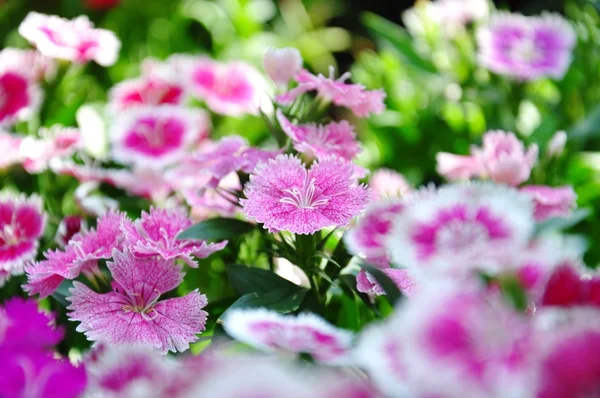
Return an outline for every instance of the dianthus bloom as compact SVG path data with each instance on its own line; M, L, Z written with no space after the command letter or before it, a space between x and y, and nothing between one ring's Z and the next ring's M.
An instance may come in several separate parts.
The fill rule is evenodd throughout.
M267 74L276 85L280 87L285 87L294 75L301 69L303 61L302 57L298 49L289 47L281 48L282 49L270 48L265 52L263 59L264 69Z
M37 196L32 196L28 198L24 196L0 195L0 269L7 274L23 274L25 263L33 259L37 253L40 238L44 232L46 218L43 212L42 199Z
M166 210L152 207L149 213L143 212L140 218L133 223L123 223L122 227L126 237L126 246L130 248L132 254L142 258L157 256L167 260L179 258L185 261L188 265L196 267L197 263L192 259L192 255L201 258L207 257L211 254L226 247L227 241L216 243L209 243L205 241L187 240L178 240L177 235L192 225L191 221L182 210Z
M568 69L572 58L572 51L577 39L576 33L570 23L558 14L545 13L540 16L528 17L519 14L497 13L491 19L488 25L484 27L478 32L479 56L480 62L487 68L496 73L513 77L522 80L530 80L548 76L557 79L562 78Z
M15 70L21 73L27 73L29 78L33 82L39 82L43 80L52 78L56 72L56 63L50 58L45 56L36 50L32 49L6 48L0 51L0 70Z
M337 227L344 226L365 208L369 200L369 191L365 186L359 185L353 177L355 169L352 163L332 157L314 163L308 171L301 160L293 156L280 155L276 158L259 164L254 171L244 191L246 198L240 201L246 216L259 222L271 231L284 230L299 234L311 234L324 228L333 226Z
M26 397L30 398L57 397L74 398L82 395L87 381L84 366L75 367L66 359L57 357L53 350L53 346L59 343L64 334L63 330L58 328L54 324L54 317L39 311L35 301L26 301L19 298L13 298L0 307L0 368L0 395L4 397Z
M600 311L600 276L596 274L594 275L586 275L580 272L575 267L565 264L556 268L548 280L540 303L543 306L569 307L584 306L596 306Z
M480 184L450 186L439 190L434 194L424 195L415 200L408 200L403 211L394 218L392 230L388 235L387 246L393 261L410 269L420 270L433 269L439 272L455 275L481 268L493 273L498 272L501 265L490 262L491 254L508 250L513 251L526 247L534 227L533 206L527 196L513 189L488 183Z
M322 159L332 155L348 160L352 160L361 150L356 138L356 134L352 126L348 121L334 122L324 125L317 125L313 123L300 125L293 124L286 118L281 110L277 110L277 118L281 127L286 135L291 138L297 152L304 154L309 159Z
M276 98L278 102L284 105L290 104L294 101L301 95L307 92L316 90L321 97L337 106L349 108L357 117L366 117L372 114L381 114L385 109L384 99L387 96L383 90L366 90L364 86L360 84L350 84L345 82L350 76L349 71L336 80L334 77L334 68L330 67L330 78L320 74L316 76L304 69L300 70L295 76L298 86Z
M415 293L416 287L415 279L411 276L407 270L390 268L383 268L382 271L396 286L400 290L403 295L410 297ZM356 277L356 285L357 291L364 293L372 297L377 296L385 295L386 292L377 280L371 273L361 270Z
M447 281L429 284L411 299L404 302L385 323L368 329L361 337L355 357L359 365L369 372L377 386L390 396L433 397L491 397L524 396L520 379L526 377L530 366L525 355L529 346L527 318L515 312L494 292L487 291L479 286L453 284Z
M173 164L182 159L191 146L196 142L200 135L205 115L200 111L191 110L172 106L165 105L158 107L142 107L129 110L117 118L110 133L113 143L113 158L122 163L154 168L158 168Z
M96 293L83 284L75 281L70 291L71 296L67 298L71 303L68 307L71 320L80 322L77 330L85 333L89 340L94 341L101 340L113 345L131 344L152 348L163 354L169 351L184 351L189 348L189 344L197 340L196 335L204 331L207 313L201 309L207 305L206 297L196 290L182 297L160 300L161 296L179 286L183 279L184 274L173 262L159 257L137 258L128 251L120 252L115 250L112 255L113 261L106 264L113 278L113 290L105 294Z
M264 309L231 310L223 321L223 325L228 334L238 340L260 349L270 351L279 349L300 354L305 353L310 354L316 361L331 363L339 363L348 360L349 348L353 338L352 333L336 328L319 317L311 313L306 313L295 316L287 316L281 315L276 312Z
M4 70L0 69L0 125L10 123L27 118L34 112L35 112L41 103L42 97L41 88L30 79L28 74L19 69L8 69Z
M79 130L75 128L64 127L59 125L56 125L48 129L42 128L38 131L41 138L37 139L32 137L28 137L24 139L19 149L23 158L23 167L30 173L39 173L44 171L49 167L50 161L54 158L69 157L75 153L81 146L81 135Z
M535 217L537 221L543 221L552 217L565 217L570 215L573 208L574 208L577 196L571 186L566 186L554 188L546 186L529 185L520 190L532 198L535 204Z
M0 169L8 168L14 165L22 163L23 159L20 153L19 149L23 140L22 137L0 131L0 153L4 154L0 160Z
M410 185L403 175L393 170L387 169L379 169L374 172L369 180L369 186L372 192L373 200L378 201L404 196L413 190Z
M206 57L188 57L176 56L173 60L176 68L180 68L185 75L190 92L197 97L205 101L209 109L217 113L230 116L239 116L245 114L258 114L261 101L264 97L264 80L258 71L247 63L239 62L221 63Z
M36 47L40 52L48 57L67 60L78 63L86 63L92 60L103 66L111 66L116 62L121 45L120 41L113 32L102 29L96 29L86 16L80 16L72 20L68 20L57 16L50 16L34 12L30 12L19 27L19 33Z
M483 138L483 144L481 148L475 146L471 148L471 156L460 156L447 153L437 153L437 172L451 180L467 179L473 177L490 178L493 182L516 186L528 180L532 169L538 157L538 147L535 143L526 150L523 144L513 133L501 131L488 131Z

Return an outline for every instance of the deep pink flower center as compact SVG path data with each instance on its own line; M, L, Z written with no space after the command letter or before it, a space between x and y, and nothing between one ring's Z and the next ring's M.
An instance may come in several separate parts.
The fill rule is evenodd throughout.
M127 292L123 293L120 293L124 302L122 309L125 313L132 312L139 313L143 319L149 321L153 320L158 316L158 312L154 308L159 300L161 293L156 289L151 290L143 289L141 293L136 292L132 293Z
M6 224L0 231L0 243L7 246L15 246L23 240L23 235L20 226L14 223Z
M287 189L284 190L284 197L280 199L280 202L292 205L300 209L316 209L327 204L330 199L323 197L321 189L315 186L315 179L313 178L309 179L307 178L303 187L301 188L296 187Z
M125 145L130 148L146 154L150 156L161 156L174 150L180 148L184 141L185 127L181 121L173 118L159 119L149 118L139 120L129 132L125 139Z

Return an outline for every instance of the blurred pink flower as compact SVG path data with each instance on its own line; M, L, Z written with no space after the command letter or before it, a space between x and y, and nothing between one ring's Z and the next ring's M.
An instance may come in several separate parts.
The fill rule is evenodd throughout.
M52 58L62 59L78 63L86 63L92 60L103 66L110 66L116 63L121 44L113 32L102 29L96 29L86 16L80 16L72 20L42 14L35 12L30 12L19 26L19 33L36 47L42 54Z
M240 116L244 114L258 114L261 101L265 95L265 83L259 72L253 67L243 62L235 62L223 63L215 61L207 57L188 57L176 56L172 61L177 69L181 70L187 80L187 86L193 95L205 101L209 109L216 113L231 116Z
M43 95L41 90L38 85L31 81L27 73L17 70L0 70L0 125L11 123L28 118L34 112L38 109L41 103Z
M40 128L39 132L40 138L27 137L23 140L19 149L23 158L23 166L27 172L34 174L47 170L53 158L70 157L81 147L81 135L79 130L75 128L56 125L49 128Z
M3 193L0 197L0 270L14 275L23 273L25 264L36 257L40 239L44 231L46 220L46 216L43 211L42 199L36 195L28 197L23 195L17 196Z
M345 83L346 80L350 78L351 74L348 71L337 79L334 78L335 72L333 67L330 67L330 76L325 78L322 74L314 75L304 69L300 70L295 76L298 86L283 94L276 97L276 100L283 105L289 105L301 95L310 91L316 90L320 96L336 105L348 108L358 117L366 117L372 114L381 114L385 109L384 99L387 96L383 90L366 90L364 86L360 84L353 84Z
M205 114L201 111L166 105L155 107L142 107L131 109L116 118L110 133L113 144L112 155L115 160L125 164L131 164L148 168L159 168L179 162L199 137L202 130L206 123Z
M83 0L84 3L87 8L94 10L106 10L115 7L120 4L121 0Z
M545 287L543 295L540 302L541 306L565 307L588 306L596 306L600 311L600 276L596 273L589 275L579 272L575 267L565 264L554 270Z
M0 131L0 151L3 155L0 159L0 169L8 168L14 165L21 164L23 159L19 150L23 139L22 137L4 132Z
M70 290L71 296L67 298L71 303L68 307L70 320L79 321L78 331L84 332L89 340L94 341L100 340L112 345L137 345L154 349L160 353L165 354L169 351L182 352L188 349L190 343L197 340L197 335L205 329L207 313L201 309L207 305L206 297L196 290L182 297L160 300L160 296L178 287L183 279L183 274L172 260L166 260L159 257L137 258L127 251L119 252L114 249L112 262L107 262L107 266L113 278L113 290L105 294L98 294L79 282L75 282Z
M65 216L61 221L58 226L55 237L55 242L61 247L65 247L74 236L79 233L87 231L87 224L83 218L79 216Z
M547 186L529 185L521 188L521 191L531 197L535 204L535 214L536 221L542 221L554 217L565 217L569 216L576 203L577 196L571 186L566 186L554 188Z
M527 245L534 228L533 206L527 196L514 189L489 183L449 186L439 190L434 194L422 195L416 199L405 201L405 209L394 218L392 230L387 236L387 245L392 261L410 269L422 271L429 269L441 274L460 275L482 269L490 273L500 272L501 265L490 261L494 253L508 250L514 252Z
M263 63L265 71L267 74L276 85L280 87L286 87L291 78L302 68L303 59L298 49L290 47L286 47L284 48L270 48L266 50L263 59Z
M351 161L361 150L360 146L356 139L356 134L352 126L348 121L332 122L326 125L318 125L313 123L298 125L290 122L284 115L280 108L277 112L277 118L281 127L286 135L291 138L297 152L304 154L309 159L323 159L332 155Z
M210 243L201 240L177 239L178 234L193 224L182 209L176 209L170 210L151 207L149 213L143 211L140 218L134 222L122 224L123 232L126 238L125 244L129 249L132 255L143 258L148 258L158 256L166 260L180 259L193 267L197 267L197 263L193 260L192 255L201 258L205 258L217 251L221 250L227 245L227 241L216 243Z
M369 186L372 192L373 200L380 201L403 196L412 191L412 188L403 175L393 170L383 168L375 171L369 180Z
M298 234L311 234L326 227L338 227L347 225L351 218L359 214L367 205L369 198L369 189L356 183L354 176L354 165L344 160L331 157L315 162L308 171L301 160L293 156L280 155L276 158L258 164L245 187L244 193L247 198L240 201L247 217L265 225L263 226L271 231L285 230Z
M415 279L410 276L408 271L401 269L385 268L381 271L396 285L403 295L410 297L414 294L416 287ZM373 275L361 269L357 275L356 279L357 283L357 290L370 296L376 296L385 295L386 292Z
M36 50L30 49L6 48L0 51L0 71L15 71L19 73L27 73L29 79L33 82L40 82L45 79L48 80L54 77L56 72L56 63L50 58L43 55Z
M116 112L142 105L152 106L161 105L180 105L183 101L185 97L184 87L173 78L169 79L159 75L146 75L136 79L125 80L112 87L109 93L109 106Z
M321 318L311 313L304 313L297 316L284 315L265 309L242 309L229 312L223 322L223 326L228 334L234 338L261 350L272 351L281 350L299 354L304 353L310 354L316 361L333 364L340 364L349 360L349 350L353 336L351 332L334 327Z
M130 195L143 197L149 199L154 202L164 202L173 191L171 184L167 179L163 170L152 167L134 167L131 169L102 169L102 181L124 190Z
M462 156L444 152L440 152L436 154L436 160L437 164L436 169L438 173L450 181L463 180L469 179L473 177L481 176L485 174L483 167L474 156Z
M479 47L479 58L481 63L493 72L523 80L537 79L543 77L549 77L560 79L564 76L570 65L572 57L572 52L577 40L575 31L569 22L558 14L545 13L540 16L527 17L520 14L512 14L500 12L493 15L489 23L478 31L477 36Z

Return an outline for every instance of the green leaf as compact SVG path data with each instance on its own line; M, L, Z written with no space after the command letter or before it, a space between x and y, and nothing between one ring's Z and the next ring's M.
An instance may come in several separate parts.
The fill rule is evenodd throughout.
M228 277L230 282L237 294L242 295L246 295L250 293L266 294L274 290L281 289L296 290L298 286L269 270L241 265L227 265L227 271Z
M214 218L200 222L183 231L178 235L178 239L218 240L222 240L234 238L251 231L257 226L240 220L229 218Z
M567 131L569 141L583 143L588 139L600 135L600 103L590 111L587 115L585 119L579 121L572 127Z
M569 217L554 217L540 223L536 225L535 232L534 232L537 236L543 232L556 230L560 231L568 229L576 225L585 219L591 214L591 210L586 208L575 210Z
M362 264L361 267L372 275L382 287L386 293L386 297L390 304L394 306L404 298L402 294L394 282L383 272L378 268L371 265L366 264Z
M527 296L524 289L519 282L514 276L509 278L504 278L500 279L500 286L503 293L511 302L518 310L524 311L528 305L528 301Z
M382 17L372 13L364 13L362 16L362 21L364 25L378 36L393 45L401 54L404 58L414 66L426 72L433 73L437 73L437 69L434 64L424 58L415 51L411 36L400 26Z

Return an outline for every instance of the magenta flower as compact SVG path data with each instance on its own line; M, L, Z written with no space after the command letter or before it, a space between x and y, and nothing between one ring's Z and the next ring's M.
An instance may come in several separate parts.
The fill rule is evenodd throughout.
M404 196L405 195L412 191L412 188L403 175L393 170L383 168L375 171L372 175L369 181L369 186L371 189L373 200L380 201Z
M394 218L392 230L388 235L387 246L393 261L409 269L422 270L429 269L444 274L463 274L479 268L494 274L507 265L491 261L495 252L513 252L526 247L534 226L532 202L525 195L511 188L489 184L474 184L462 186L458 185L438 190L435 194L423 195L414 200L406 200L404 210Z
M149 213L142 212L141 218L132 223L123 223L122 228L126 238L126 245L133 255L144 258L158 256L166 260L180 259L192 267L197 267L197 263L193 260L192 255L201 258L205 258L215 252L223 249L226 245L227 241L216 243L207 243L206 241L182 240L177 239L178 234L192 225L192 223L183 210L167 210L152 207Z
M23 159L23 167L30 173L39 173L45 171L49 166L53 158L71 157L81 146L81 135L79 130L75 128L64 127L59 125L56 125L49 129L43 128L39 129L40 140L29 136L23 140L20 149Z
M227 333L237 340L241 341L259 349L269 351L281 350L299 354L304 353L310 354L315 360L326 363L342 363L348 360L349 348L353 338L352 333L336 328L319 317L311 313L304 313L297 316L286 316L264 309L232 310L224 320L223 325Z
M351 124L347 121L333 122L326 125L317 125L313 123L300 125L292 124L284 115L280 108L277 112L277 118L281 127L286 135L291 138L297 152L304 154L309 159L322 159L333 155L350 161L359 153L361 149L356 139L356 135Z
M565 263L554 270L547 282L540 302L541 306L565 307L590 306L594 306L600 309L600 276L596 273L592 275L583 272L579 272L576 268Z
M184 87L173 79L168 79L161 76L153 75L148 75L140 78L123 81L111 88L109 95L109 102L111 109L117 112L139 106L176 105L180 105L185 98Z
M83 232L87 230L87 223L82 217L78 216L65 216L59 224L55 237L55 242L61 247L65 247L76 234Z
M0 131L0 153L4 154L0 160L0 169L4 169L22 163L23 159L20 152L20 147L23 139L19 136L3 132Z
M27 73L30 80L34 82L39 82L53 78L56 72L56 63L51 59L43 55L36 50L28 49L6 48L0 51L0 70L6 71L8 70L17 71L21 73Z
M570 215L573 208L574 208L577 197L571 186L566 186L554 188L546 186L529 185L520 189L532 198L535 204L535 214L536 221L543 221L549 218L556 217L566 217Z
M298 86L284 94L277 96L275 100L284 105L289 105L301 95L307 92L316 90L321 97L337 106L349 108L357 117L366 117L372 114L381 114L385 109L384 99L387 96L383 90L366 90L364 86L360 84L350 84L344 82L351 76L349 71L336 80L334 77L334 68L330 66L330 78L326 77L321 74L316 76L304 69L300 70L295 76Z
M0 198L0 269L11 274L23 274L25 263L33 259L37 253L39 242L45 227L46 217L43 211L42 199L34 195L28 197L3 194Z
M339 227L347 225L351 218L359 214L366 206L369 200L369 190L363 185L359 185L353 177L355 169L352 163L332 157L316 162L307 170L299 158L292 156L280 155L276 158L259 163L246 186L244 193L247 198L240 201L246 216L258 222L271 231L285 230L298 234L311 234L326 227Z
M113 32L102 29L96 29L86 16L80 16L72 20L68 20L57 16L50 16L30 11L19 27L19 33L36 47L43 55L53 58L66 60L78 63L86 63L93 60L101 66L112 66L117 60L121 44Z
M572 59L572 51L577 39L576 33L570 23L558 14L545 13L540 16L528 17L519 14L497 13L491 19L488 25L484 27L478 32L479 56L480 62L487 68L496 73L509 76L521 80L530 80L548 76L557 79L561 79L567 71Z
M121 163L152 168L159 168L173 164L182 159L189 149L200 136L204 116L202 112L166 105L158 107L143 107L132 109L117 118L110 132L113 145L113 158Z
M14 69L0 70L0 125L10 123L28 118L40 106L43 94L40 88L30 80L28 74Z
M264 70L274 83L279 87L286 87L288 83L292 78L302 67L303 59L298 49L289 47L279 49L273 48L266 49L263 59Z
M258 71L247 63L239 62L221 63L206 57L176 57L174 61L176 68L180 68L188 80L187 84L192 94L205 101L209 109L216 113L231 116L239 116L245 114L258 114L261 101L264 96L264 80Z
M71 297L66 298L72 303L68 306L70 320L81 322L77 330L85 333L89 340L96 341L101 340L114 345L131 344L152 348L163 354L169 351L186 351L190 343L197 340L196 335L204 331L207 313L201 309L207 305L206 297L196 290L182 297L160 300L160 296L179 286L183 279L183 272L170 261L159 257L137 258L127 251L119 252L115 250L112 255L113 261L106 264L113 278L113 290L105 294L99 294L89 289L86 285L76 282L71 289Z

